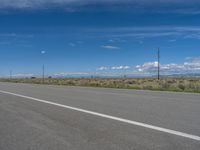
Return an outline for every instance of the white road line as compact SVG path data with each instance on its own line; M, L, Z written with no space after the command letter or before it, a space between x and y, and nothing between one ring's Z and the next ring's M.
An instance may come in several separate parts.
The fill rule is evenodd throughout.
M73 107L49 101L36 98L31 97L18 94L5 91L0 90L1 93L12 95L19 97L26 98L24 99L29 99L35 101L44 103L56 106L73 110L89 114L105 118L118 121L121 122L131 124L133 125L142 127L158 131L162 132L179 136L187 138L198 141L200 141L200 137L195 135L185 133L177 131L164 128L147 124L130 120L125 119L108 115L91 111L82 109L80 108Z

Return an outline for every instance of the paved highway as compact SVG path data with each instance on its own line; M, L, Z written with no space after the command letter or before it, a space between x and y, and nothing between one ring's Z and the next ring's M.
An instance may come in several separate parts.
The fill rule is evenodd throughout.
M70 87L39 85L6 83L0 83L0 150L200 150L200 94L187 94L181 93L159 92L142 91L95 88Z

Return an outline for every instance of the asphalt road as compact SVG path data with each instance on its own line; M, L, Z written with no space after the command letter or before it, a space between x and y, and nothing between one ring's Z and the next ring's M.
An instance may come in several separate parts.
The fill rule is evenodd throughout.
M200 150L200 142L197 137L200 137L200 94L188 94L180 93L158 92L126 90L71 87L36 85L7 83L0 83L0 150ZM126 120L142 123L146 125L150 125L158 128L154 129L132 124ZM174 134L161 131L158 127L179 132ZM184 133L196 136L197 139L182 136L177 133ZM72 107L93 113L90 113L63 107L62 106ZM124 119L125 121L116 120L108 117L114 117Z

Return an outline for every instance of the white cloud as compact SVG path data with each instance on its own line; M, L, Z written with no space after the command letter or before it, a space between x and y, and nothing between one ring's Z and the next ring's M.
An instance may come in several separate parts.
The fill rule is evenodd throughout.
M169 40L169 42L176 42L178 40L174 39L170 39L172 40Z
M74 47L77 45L74 43L68 43L69 46Z
M188 57L185 59L191 63L200 63L200 57Z
M16 74L11 76L18 78L33 77L35 75L33 74Z
M190 58L192 57L188 58L187 57L187 62L185 62L182 64L177 64L173 63L169 64L160 64L160 69L162 74L173 74L178 73L182 74L189 73L200 73L200 57L196 57ZM96 70L103 71L111 72L114 74L115 73L120 73L118 72L112 72L114 71L125 71L126 69L126 72L121 72L123 73L132 74L132 75L136 74L145 75L152 75L157 73L158 66L158 62L156 61L154 62L147 62L142 65L137 65L132 67L128 66L121 66L105 67L101 67Z
M108 40L108 42L113 43L121 43L128 42L126 40L118 38L116 38Z
M123 70L130 69L130 67L128 66L114 66L116 67L111 67L111 70Z
M61 5L59 6L71 6L69 5L76 6L80 6L97 5L99 4L107 6L117 6L126 5L133 8L137 9L146 8L160 8L158 7L164 8L160 9L156 10L161 12L164 10L162 9L166 10L164 12L185 13L199 13L198 7L196 7L200 4L199 0L192 0L188 1L178 0L132 0L0 0L0 8L20 8L18 9L25 8L42 8L40 7L48 8L49 4L51 6ZM173 6L177 6L177 8L175 7ZM151 10L155 10L157 9L153 9Z
M115 66L111 67L102 67L96 69L99 71L112 70L127 70L131 68L130 66Z
M103 47L101 48L110 49L121 49L119 47L110 45L104 45L100 47Z
M138 65L135 67L139 72L144 72L145 71L150 72L151 71L155 71L156 67L158 66L158 62L146 62L148 63L144 63L142 66Z
M112 39L110 39L109 42L113 43L116 42Z
M105 70L109 70L109 67L100 67L95 70L101 71Z
M41 54L45 54L47 52L45 51L41 51Z
M0 33L0 37L16 37L18 35L15 33Z
M81 75L85 76L83 75L89 75L89 73L85 72L60 72L62 73L57 73L52 76L54 76L58 77L71 76L83 76Z
M128 37L143 38L148 38L161 37L176 36L180 36L184 34L182 32L174 31L153 31L149 32L145 31L139 33L137 30L137 32L133 32L133 31L129 33L123 33L111 35L114 37Z
M160 64L160 68L161 72L166 74L169 73L167 74L174 73L181 73L196 72L200 71L200 59L198 58L193 58L195 59L191 59L193 60L189 62L185 62L182 64ZM137 71L141 72L145 72L152 73L157 71L158 63L159 62L147 62L149 63L144 63L144 64L140 66L136 66Z

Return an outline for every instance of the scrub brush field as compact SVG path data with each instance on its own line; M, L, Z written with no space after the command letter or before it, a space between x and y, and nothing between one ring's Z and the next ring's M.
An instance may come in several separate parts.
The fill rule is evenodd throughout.
M3 82L23 83L42 84L56 85L73 86L77 86L96 87L113 88L128 89L149 90L168 91L183 92L187 92L200 93L200 78L195 77L173 78L169 77L171 78L163 78L159 80L155 78L56 78L46 79L45 78L44 83L42 79L27 79L29 78L23 79L1 79L0 81Z

